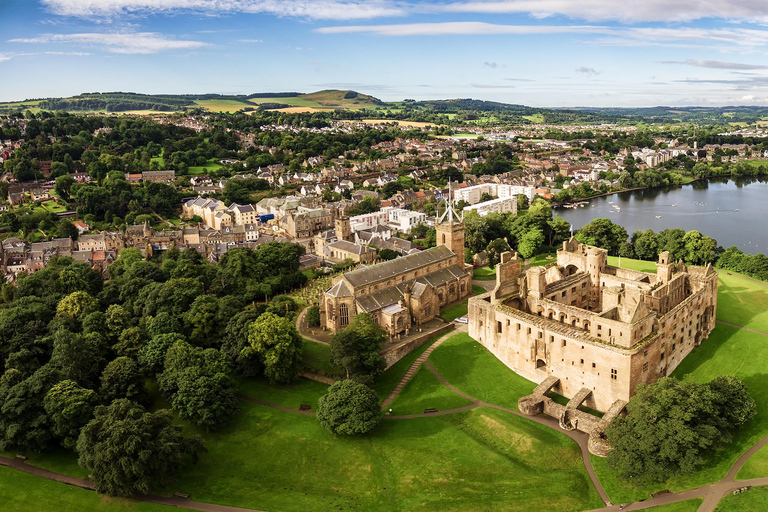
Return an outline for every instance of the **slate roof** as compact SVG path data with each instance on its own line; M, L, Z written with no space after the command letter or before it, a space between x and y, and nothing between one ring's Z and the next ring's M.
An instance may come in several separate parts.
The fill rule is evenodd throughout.
M391 278L397 275L447 259L455 255L447 246L442 245L413 254L385 262L346 273L344 277L355 287L361 286L365 284L369 284Z
M328 249L336 249L356 254L362 254L366 252L366 247L355 244L347 241L341 240L329 244L325 246L326 254L328 251Z
M362 296L357 299L357 304L363 311L368 312L375 311L392 304L399 302L403 297L408 286L412 284L412 296L419 296L423 293L427 286L434 287L441 285L465 275L463 270L459 265L454 265L449 267L418 278L414 280L403 283L381 290L376 291L371 294Z

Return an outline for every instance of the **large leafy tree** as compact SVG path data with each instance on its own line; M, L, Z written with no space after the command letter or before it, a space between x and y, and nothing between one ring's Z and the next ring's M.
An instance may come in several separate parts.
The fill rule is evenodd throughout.
M617 255L621 243L627 240L628 235L626 230L622 226L612 223L609 219L603 218L598 218L579 229L576 238L579 242L607 249L611 255Z
M128 357L119 357L108 363L101 377L101 386L99 394L103 403L109 403L120 398L125 398L145 404L148 400L148 394L138 365L135 360Z
M386 333L380 326L374 323L369 313L359 313L350 323L345 330L335 334L331 341L331 364L345 371L348 378L369 382L384 371L387 362L378 354L386 340Z
M318 406L317 418L322 426L335 434L348 435L360 435L368 433L376 427L382 417L382 413L377 394L365 385L351 380L343 380L335 383L330 387L327 394L320 398Z
M137 493L147 494L153 487L170 485L175 479L187 455L192 455L195 460L204 449L200 438L184 438L181 426L173 426L173 416L170 411L162 410L152 413L146 412L143 407L126 399L118 399L108 406L96 407L94 419L82 428L77 444L80 465L91 471L93 481L98 491L113 495L131 495Z
M0 450L5 451L14 449L40 452L51 446L52 440L49 417L44 408L44 398L50 389L59 381L58 371L50 365L45 365L37 370L34 374L25 379L18 370L9 370L0 379Z
M158 379L161 391L171 402L173 408L179 412L181 418L205 427L207 431L226 422L237 409L237 401L236 394L237 384L233 376L233 366L230 357L218 350L195 347L183 341L177 341L168 351L165 358L165 369Z
M143 369L150 374L157 375L163 371L166 354L171 347L178 341L185 341L185 339L181 334L175 333L170 333L166 334L160 334L152 338L138 353L138 361Z
M264 304L259 307L246 309L238 313L231 318L227 324L225 336L222 347L222 351L228 354L233 360L237 373L243 376L250 377L262 374L263 370L260 354L254 349L249 340L250 327L250 323L257 319L264 311Z
M92 338L78 333L74 333L61 327L55 332L51 362L54 366L58 368L62 377L76 382L82 386L90 388L94 387L99 380L99 376L106 362L102 354L102 348L94 344Z
M629 402L626 416L616 418L609 427L606 433L612 449L608 456L608 465L627 478L652 482L662 482L675 475L690 474L700 467L713 452L728 443L732 437L732 433L755 415L755 402L749 397L746 387L735 377L720 377L706 384L682 382L672 378L664 378L649 386L640 385L635 396Z
M249 341L254 350L258 353L264 366L264 375L272 382L289 383L298 377L302 353L302 339L295 326L291 320L279 316L273 313L265 313L249 325Z
M81 429L93 416L93 411L99 399L93 390L82 387L72 380L65 380L55 385L46 395L44 399L44 407L52 422L51 431L56 437L60 438L63 446L70 449L75 447Z

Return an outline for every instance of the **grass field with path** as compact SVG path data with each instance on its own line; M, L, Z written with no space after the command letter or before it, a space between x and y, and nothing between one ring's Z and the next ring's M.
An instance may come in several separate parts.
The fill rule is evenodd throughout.
M95 492L71 486L24 473L14 469L0 466L0 509L4 512L30 512L34 511L47 512L51 511L62 512L164 512L184 511L188 509L148 503L132 500L102 495Z
M765 512L768 508L768 487L764 486L750 488L747 492L736 495L727 494L719 503L714 512Z
M329 372L335 372L336 370L330 363L330 356L331 350L330 346L305 339L303 345L303 352L302 363L308 367Z
M252 104L235 100L209 99L211 100L195 100L194 103L198 106L213 112L236 112L247 107L255 108Z
M535 423L494 410L480 409L448 416L402 420L385 420L370 435L359 438L336 437L322 428L315 419L248 403L241 403L242 410L230 424L206 439L208 450L197 465L185 467L175 488L190 493L195 500L264 510L293 511L344 509L387 511L415 510L436 511L547 510L574 511L597 507L602 504L582 465L578 449L571 440Z
M428 408L432 408L443 411L470 405L472 402L458 395L442 384L434 374L422 365L405 386L390 406L393 410L393 414L398 415L421 414Z
M652 512L696 512L701 505L704 499L693 499L689 500L680 502L661 506L648 509Z
M447 322L451 322L460 317L468 315L468 302L469 296L460 302L441 310L440 317ZM472 295L478 295L486 292L485 288L477 285L472 285Z
M459 390L479 400L517 410L517 400L532 393L536 384L516 374L495 357L484 347L463 332L455 335L434 350L428 360L444 378Z

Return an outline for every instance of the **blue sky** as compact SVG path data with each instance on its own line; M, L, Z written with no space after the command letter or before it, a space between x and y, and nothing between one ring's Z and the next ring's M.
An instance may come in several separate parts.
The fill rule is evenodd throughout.
M117 90L150 93L242 93L282 91L310 92L328 88L353 89L388 100L468 97L538 106L765 105L768 101L768 0L633 0L455 0L420 2L367 0L0 0L0 101Z

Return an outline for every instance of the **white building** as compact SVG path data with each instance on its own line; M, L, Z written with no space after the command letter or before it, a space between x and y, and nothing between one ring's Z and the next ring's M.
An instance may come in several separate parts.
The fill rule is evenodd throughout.
M381 210L386 212L388 217L387 224L393 229L395 229L401 232L408 232L414 227L426 223L426 214L422 212L418 212L392 207L386 207Z
M481 216L485 216L491 212L501 213L506 212L510 212L517 213L517 196L512 196L514 197L499 198L468 206L463 209L465 212L476 211Z
M352 232L368 229L379 225L386 224L388 219L388 213L382 210L381 211L350 217L350 225Z

